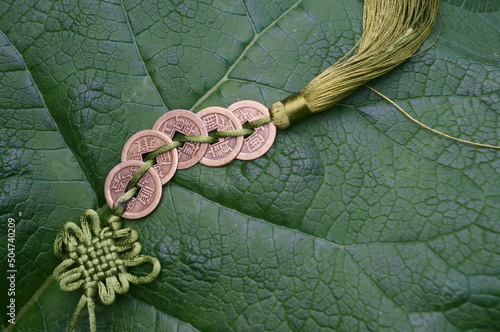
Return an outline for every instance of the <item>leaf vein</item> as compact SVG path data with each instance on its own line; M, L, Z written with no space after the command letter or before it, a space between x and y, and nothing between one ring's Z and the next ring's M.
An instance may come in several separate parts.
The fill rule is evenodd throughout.
M123 11L130 34L130 35L132 39L132 43L134 46L142 64L147 77L151 84L154 88L162 103L163 108L167 111L170 109L166 106L165 101L160 93L158 88L151 76L147 66L140 51L137 41L132 29L129 18L128 13L124 6L123 1L120 1L120 5Z
M48 116L54 125L56 130L68 151L74 156L75 160L79 160L78 155L71 147L68 143L65 137L62 132L59 128L59 125L55 119L50 108L46 104L44 97L39 88L38 85L26 63L23 56L5 33L0 28L0 32L5 38L10 45L18 55L33 86L36 91L45 110ZM95 201L98 201L96 192L94 190L87 176L87 174L82 167L81 162L76 162L77 166L83 178L83 181L86 183L89 190L92 194Z
M221 85L229 79L229 76L238 65L246 56L249 51L250 51L260 38L263 35L271 28L277 24L282 18L286 16L292 11L299 6L302 0L298 0L297 2L285 11L265 28L260 32L255 34L254 37L245 48L241 54L228 69L221 79L199 99L190 109L192 111L196 109L210 96L216 91L218 90Z

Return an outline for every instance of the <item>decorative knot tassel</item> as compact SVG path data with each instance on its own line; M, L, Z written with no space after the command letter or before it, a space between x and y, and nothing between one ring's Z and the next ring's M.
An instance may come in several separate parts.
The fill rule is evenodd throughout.
M364 0L363 33L355 47L339 61L327 69L305 86L303 90L271 106L270 111L273 122L278 128L285 129L292 123L309 114L323 111L329 108L350 94L360 86L377 77L383 75L414 55L420 46L429 35L435 23L436 17L439 11L439 0ZM342 62L348 55L355 51L354 55Z

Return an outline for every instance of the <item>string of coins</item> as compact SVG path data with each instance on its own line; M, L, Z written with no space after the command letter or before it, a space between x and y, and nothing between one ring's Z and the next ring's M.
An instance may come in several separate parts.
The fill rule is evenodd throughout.
M121 154L121 162L110 171L105 182L105 196L107 203L115 215L130 219L142 218L152 212L157 206L161 198L162 188L174 175L177 169L186 169L198 163L213 167L223 166L235 159L244 160L252 160L264 155L273 144L276 134L276 127L271 121L267 107L255 101L243 100L230 105L227 109L220 107L208 107L196 113L185 110L174 110L166 113L158 119L151 130L140 131L127 140Z
M136 133L126 142L121 155L122 162L111 170L105 182L105 196L112 213L108 215L104 212L100 215L92 210L85 210L80 219L80 226L70 221L64 224L54 243L54 254L63 261L55 269L53 274L63 291L71 291L81 288L83 293L70 321L69 331L74 331L81 311L86 306L88 310L90 327L91 332L97 331L95 311L95 298L99 298L103 304L111 304L115 299L115 294L124 294L128 292L130 283L142 284L152 282L160 273L160 262L152 257L140 254L142 247L139 241L137 232L131 228L124 228L120 218L135 219L142 218L153 211L160 201L163 185L173 177L177 169L186 169L198 163L215 167L225 165L235 159L248 160L257 158L266 153L273 144L276 134L276 128L272 121L267 108L258 102L245 100L233 104L227 109L219 107L207 107L196 114L185 110L174 110L165 114L158 119L151 130L146 130ZM148 275L140 277L128 272L127 267L149 264L152 268Z

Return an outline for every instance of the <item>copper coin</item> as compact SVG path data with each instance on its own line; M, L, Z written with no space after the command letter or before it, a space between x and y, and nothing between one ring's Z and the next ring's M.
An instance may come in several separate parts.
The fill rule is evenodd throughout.
M122 151L121 158L122 162L129 160L136 160L143 161L143 155L153 151L164 145L173 142L170 138L161 132L153 130L144 130L135 134L127 140ZM173 149L156 156L156 164L151 167L157 172L160 177L162 184L165 184L172 178L176 171L178 162L178 156L177 149Z
M209 145L204 157L200 161L201 164L214 167L226 165L237 157L243 146L243 136L237 136L239 137L219 138L217 142ZM242 129L242 126L236 116L224 108L220 107L208 107L196 113L202 120L207 128L208 132L215 131L228 131Z
M156 207L160 200L162 192L162 185L160 177L154 170L150 168L139 181L138 186L140 189L136 197L131 198L126 205L125 211L122 215L123 218L130 219L139 219L151 213ZM133 160L123 162L114 167L108 175L105 182L105 197L108 205L113 209L114 204L125 192L125 190L132 177L143 164L143 162Z
M196 114L186 110L174 110L168 112L159 118L154 124L153 129L163 133L172 139L176 132L186 135L196 135L207 136L208 134L207 130L202 121ZM178 148L178 169L186 169L198 163L203 157L208 147L206 143L185 142L182 147Z
M250 160L255 159L265 154L270 148L274 142L276 135L276 128L273 123L269 123L254 129L254 133L245 138L242 150L236 158L242 160ZM242 124L256 120L269 115L267 107L255 101L248 100L244 100L235 103L228 107L228 110L235 114Z

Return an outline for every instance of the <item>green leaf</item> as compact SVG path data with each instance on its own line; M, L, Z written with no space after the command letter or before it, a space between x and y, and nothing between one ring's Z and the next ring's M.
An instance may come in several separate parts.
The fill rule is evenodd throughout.
M180 171L165 188L159 207L147 218L126 222L139 232L144 254L154 256L163 264L159 278L150 284L135 286L111 306L97 305L97 330L262 331L374 330L411 331L499 330L500 322L500 152L450 141L415 125L377 95L363 87L340 104L279 133L273 149L255 161L236 161L222 168L195 167ZM306 83L352 48L361 33L363 2L355 0L345 1L226 1L85 0L40 1L0 1L0 205L1 253L7 252L8 217L16 220L16 324L8 326L8 331L64 331L82 293L63 293L51 275L58 262L51 248L56 235L64 221L77 221L82 210L104 206L103 185L108 171L119 162L121 148L129 135L148 128L167 110L179 108L197 111L211 105L226 106L241 99L253 99L268 105L301 89ZM500 146L500 71L498 48L500 5L496 0L451 0L442 2L442 34L435 46L370 84L427 125L456 137ZM5 309L11 299L3 285L0 306ZM77 329L88 330L88 318L84 309ZM440 30L438 26L423 47L430 46ZM3 253L0 263L4 272L9 261ZM2 322L7 327L9 317L2 313Z

